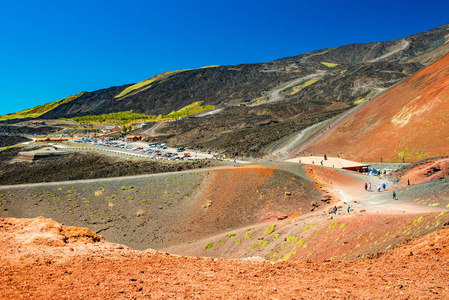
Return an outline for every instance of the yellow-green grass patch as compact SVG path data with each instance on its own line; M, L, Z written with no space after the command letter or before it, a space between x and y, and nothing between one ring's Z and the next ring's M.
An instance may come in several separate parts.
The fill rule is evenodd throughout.
M21 111L20 112L12 113L0 116L0 120L5 120L25 118L36 118L54 109L60 105L70 102L76 99L85 93L86 92L82 92L82 93L75 95L70 96L66 98L53 102L41 105Z
M322 78L317 78L309 80L304 83L297 86L292 87L290 94L291 95L293 95L297 93L306 87L313 84L321 79Z
M335 63L324 62L322 62L320 63L328 67L335 67L339 65Z
M175 74L186 71L188 70L181 70L179 71L174 71L166 72L159 74L135 84L130 86L126 88L121 92L117 95L116 94L115 98L121 98L135 91L141 91L150 88L152 83L166 79Z
M151 87L153 83L165 80L169 78L171 76L175 74L192 70L194 69L187 69L185 70L181 70L165 72L154 76L150 78L130 86L126 88L121 92L117 95L116 94L115 98L122 98L130 94L134 94L135 92L139 92L147 89ZM202 69L220 67L220 65L212 65L208 66L205 66L200 69Z
M370 98L376 95L377 93L378 92L374 91L374 90L370 92L367 96L363 97L360 98L354 101L354 104L360 104L364 102Z

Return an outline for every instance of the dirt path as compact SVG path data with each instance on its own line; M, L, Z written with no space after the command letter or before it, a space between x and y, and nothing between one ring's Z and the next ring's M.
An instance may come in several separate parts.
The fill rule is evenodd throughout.
M320 72L314 73L298 79L292 82L280 87L272 91L268 97L269 98L268 102L273 102L281 99L280 93L296 85L302 81L309 80L309 79L323 75L326 72L322 71Z
M151 137L159 136L155 133L156 131L163 123L162 122L158 122L154 125L150 127L152 128L147 129L144 133L146 136L147 134Z
M303 130L298 132L291 135L290 136L289 140L284 143L281 143L278 149L275 144L272 149L272 153L267 156L271 157L275 160L284 160L294 158L296 153L295 148L304 143L314 134L327 124L330 121L322 121L324 122L317 123Z
M410 45L410 42L406 40L403 40L402 39L400 47L390 52L383 55L378 58L370 60L371 63L379 61L379 59L381 60L388 57L405 49Z
M431 192L434 187L428 186L409 186L396 182L390 175L374 176L342 170L333 170L318 166L311 167L317 175L317 180L325 185L327 190L339 200L335 205L352 205L357 204L358 211L353 215L361 215L357 212L364 209L367 213L382 214L407 214L426 213L434 211L444 210L446 208L437 208L427 205L418 205L413 198L417 198L416 193L417 189ZM365 190L364 185L365 182L371 185L371 189ZM380 188L380 192L378 189L384 182L386 185L386 189ZM393 190L396 194L398 200L393 200ZM338 176L344 176L344 179L339 180Z
M373 99L369 99L371 100L366 101L347 111L342 114L331 119L313 125L297 133L297 136L288 143L281 148L275 150L278 154L279 158L284 160L294 158L296 154L306 149L308 145L309 145L319 138L326 130L331 128L337 125L343 120L349 116L356 113L363 107Z
M224 109L222 108L217 108L219 109L214 109L206 112L200 113L195 115L195 117L202 117L211 115L216 114L222 111Z
M249 105L247 106L256 106L264 104L269 103L275 102L281 100L281 96L280 93L294 86L299 84L301 81L306 80L323 75L326 72L322 71L317 71L317 73L310 74L301 78L296 79L292 81L282 85L279 87L269 92L266 97L268 98L268 100L261 103L257 103Z

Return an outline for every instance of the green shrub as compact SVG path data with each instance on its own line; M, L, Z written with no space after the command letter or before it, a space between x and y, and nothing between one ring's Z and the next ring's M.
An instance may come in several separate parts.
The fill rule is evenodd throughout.
M264 234L268 234L272 233L275 229L274 229L276 225L273 224L268 227L266 229L265 227Z
M297 237L295 236L290 236L287 238L287 242L291 242L294 243L298 241Z
M125 187L127 186L122 186L122 190L127 190L135 188L135 186L131 185L133 186Z
M205 249L209 249L213 247L213 243L208 243L205 247Z
M259 245L261 248L262 248L268 245L269 242L267 241L261 241Z
M294 253L287 253L289 254L285 254L283 258L284 261L288 260Z
M328 231L333 228L337 226L339 224L337 222L333 222L329 225L328 230Z

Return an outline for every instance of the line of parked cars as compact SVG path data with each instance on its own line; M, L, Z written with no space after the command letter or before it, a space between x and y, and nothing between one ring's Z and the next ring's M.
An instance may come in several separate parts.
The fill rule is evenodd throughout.
M102 146L108 147L121 148L127 150L138 152L145 154L150 155L150 158L160 159L181 160L186 160L190 158L190 153L185 153L181 156L177 153L167 152L169 151L162 151L168 148L165 143L160 144L156 143L150 143L147 145L151 148L145 148L140 146L136 147L132 145L128 144L127 145L121 141L111 141L99 139L86 139L82 140L71 140L72 142ZM181 152L185 150L183 147L177 149L177 152Z

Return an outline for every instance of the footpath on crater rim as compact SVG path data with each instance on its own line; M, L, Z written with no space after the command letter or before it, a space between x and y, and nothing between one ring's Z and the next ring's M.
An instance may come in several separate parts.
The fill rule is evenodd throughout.
M361 183L368 177L347 172L341 173L318 166L307 167L308 174L319 185L333 188L332 193L339 192L342 201L361 201L368 213L359 211L348 214L339 214L329 221L324 214L322 220L317 219L322 213L313 215L317 227L324 224L330 228L316 230L318 238L315 245L310 244L307 250L322 253L309 258L300 249L288 260L270 261L260 257L251 257L244 259L226 259L214 257L181 256L153 250L135 250L119 244L110 243L89 229L63 225L50 219L40 218L26 219L0 218L0 271L2 292L0 299L30 298L35 299L80 298L104 299L121 298L147 298L156 299L179 298L199 298L206 299L229 298L266 299L276 298L289 299L298 298L407 299L412 298L435 299L446 299L449 295L447 283L449 260L449 223L445 209L448 196L445 187L445 180L432 180L425 182L424 178L434 179L436 161L420 166L411 166L409 171L404 171L397 185L389 187L398 192L399 200L392 203L388 193L364 191ZM382 238L387 243L402 243L388 250L371 251L367 248L363 259L330 260L330 256L353 247L353 253L359 249L370 246L372 237ZM288 225L277 225L286 228L302 221L306 215L283 220ZM412 186L401 185L402 178L412 178ZM434 196L429 196L440 184L444 188ZM364 230L363 238L357 237L358 230ZM423 195L418 202L413 196L419 193ZM444 203L444 207L432 205L437 202ZM402 233L403 222L408 222ZM438 163L445 164L445 158ZM344 240L338 235L344 233ZM399 232L394 236L390 231ZM381 207L384 212L376 212Z

